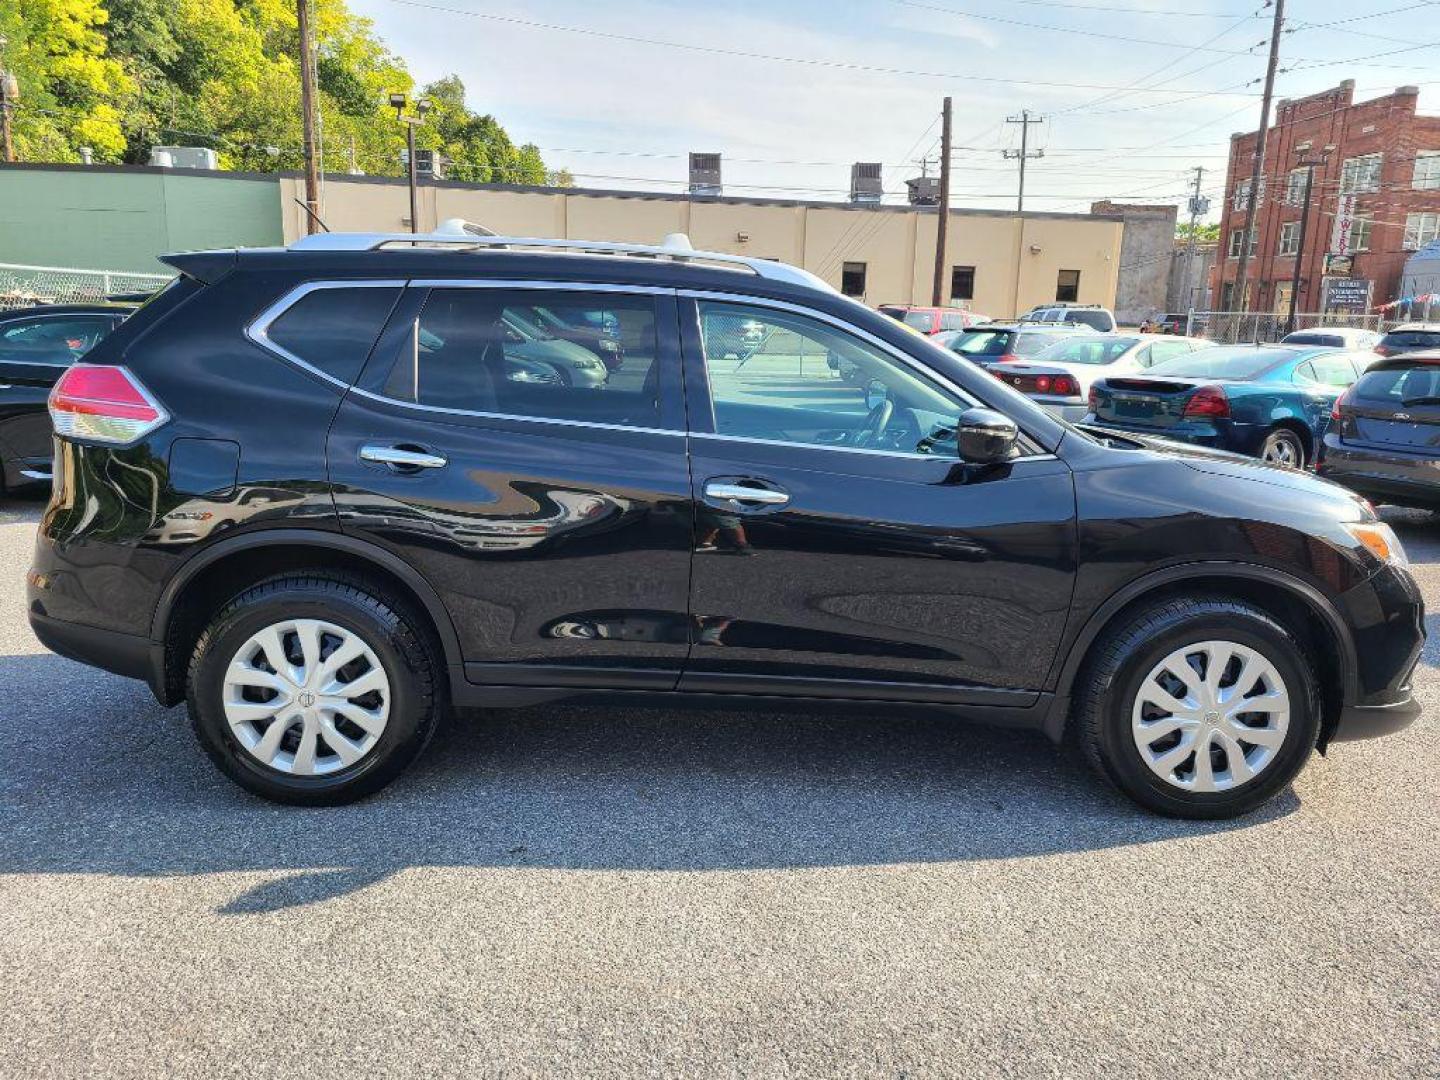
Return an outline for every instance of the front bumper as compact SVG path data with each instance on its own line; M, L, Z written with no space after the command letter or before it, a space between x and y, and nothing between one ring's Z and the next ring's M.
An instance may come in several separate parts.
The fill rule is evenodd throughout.
M1407 691L1403 699L1390 704L1380 705L1352 705L1345 708L1342 712L1330 741L1335 742L1357 741L1381 737L1401 731L1410 725L1423 712L1420 703Z

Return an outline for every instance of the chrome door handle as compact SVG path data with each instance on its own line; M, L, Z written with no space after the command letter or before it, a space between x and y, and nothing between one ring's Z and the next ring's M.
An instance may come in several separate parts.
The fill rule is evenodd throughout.
M366 445L359 452L360 460L368 462L389 465L396 468L423 469L444 468L448 463L447 458L440 455L394 446Z
M750 503L774 506L784 505L789 502L790 496L786 492L773 489L721 482L708 482L704 488L704 493L707 498L738 503Z

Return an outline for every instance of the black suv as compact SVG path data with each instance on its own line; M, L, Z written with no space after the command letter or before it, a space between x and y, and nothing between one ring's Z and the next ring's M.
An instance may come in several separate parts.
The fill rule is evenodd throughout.
M341 803L380 789L419 754L447 709L577 700L883 711L923 709L1076 739L1100 773L1148 808L1185 817L1223 817L1249 810L1285 787L1316 746L1400 729L1417 715L1409 680L1422 644L1422 601L1393 533L1358 496L1299 472L1067 426L971 364L789 266L688 249L433 235L427 237L313 236L285 250L216 251L168 257L181 278L65 374L52 396L57 476L28 581L32 628L55 651L147 682L163 704L186 702L202 746L241 786L282 802ZM515 326L598 327L624 350L615 370L572 334L516 333ZM755 326L756 349L735 351L735 326ZM840 378L831 357L864 372L859 386ZM594 379L539 377L551 362Z

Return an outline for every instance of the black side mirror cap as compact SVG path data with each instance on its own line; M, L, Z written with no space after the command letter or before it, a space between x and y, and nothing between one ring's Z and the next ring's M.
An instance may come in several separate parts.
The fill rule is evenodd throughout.
M957 420L956 437L958 454L962 461L975 464L992 464L1008 460L1014 455L1018 434L1018 427L1009 417L990 409L978 407L966 410Z

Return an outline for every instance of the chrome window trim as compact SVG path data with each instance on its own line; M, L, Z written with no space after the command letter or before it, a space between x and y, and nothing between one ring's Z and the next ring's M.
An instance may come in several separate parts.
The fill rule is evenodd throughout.
M350 392L354 395L373 401L401 408L433 414L501 420L637 433L676 436L686 436L686 431L588 421L541 417L425 405L393 398L368 391L358 387L351 387Z
M305 297L317 291L344 288L391 288L404 289L408 282L404 279L337 279L306 282L290 289L247 324L244 333L249 340L294 365L342 390L350 390L351 384L329 374L275 343L269 336L270 327L292 307Z
M551 280L472 278L416 278L410 279L408 283L411 287L431 289L438 288L509 289L525 291L552 291L629 293L648 296L663 295L675 296L676 288L619 283L589 282L572 282Z

